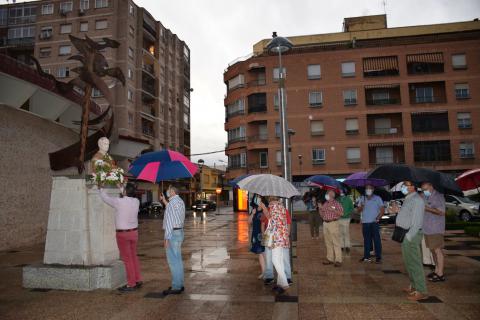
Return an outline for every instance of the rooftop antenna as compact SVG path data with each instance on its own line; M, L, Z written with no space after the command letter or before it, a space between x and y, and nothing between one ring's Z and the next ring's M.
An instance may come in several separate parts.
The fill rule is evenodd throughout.
M382 3L384 11L385 16L387 14L386 11L387 0L383 0Z

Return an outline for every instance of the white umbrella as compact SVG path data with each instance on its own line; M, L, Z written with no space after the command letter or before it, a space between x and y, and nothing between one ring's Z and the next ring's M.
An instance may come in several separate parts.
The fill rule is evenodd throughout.
M237 184L239 188L244 190L264 196L274 196L286 198L289 198L300 195L299 191L289 182L285 179L271 174L259 174L257 175L252 175L240 180Z

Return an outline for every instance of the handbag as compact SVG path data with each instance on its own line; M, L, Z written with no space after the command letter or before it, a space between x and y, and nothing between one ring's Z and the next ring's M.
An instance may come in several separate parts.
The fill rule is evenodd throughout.
M265 247L271 248L273 246L274 238L274 234L271 230L270 232L270 224L271 220L269 220L267 227L262 236L262 238L261 245Z
M409 230L410 229L405 229L396 225L393 232L392 236L392 240L393 240L397 242L402 243L404 239L406 234Z

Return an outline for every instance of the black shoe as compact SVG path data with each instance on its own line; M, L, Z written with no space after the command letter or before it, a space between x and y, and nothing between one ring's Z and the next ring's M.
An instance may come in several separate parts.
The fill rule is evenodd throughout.
M141 281L137 282L136 283L135 288L138 289L139 289L143 286L143 282Z
M277 286L273 288L274 293L277 295L281 295L285 293L287 291L281 287Z
M292 279L287 279L287 281L289 285L293 284L293 283Z
M264 285L271 285L274 281L274 279L272 278L268 278L264 280Z
M361 262L369 262L367 263L372 262L371 258L362 258L358 261Z
M381 264L382 263L382 259L377 258L375 261L376 264Z
M130 287L127 285L124 286L119 288L118 287L118 291L123 292L132 292L136 290L136 287Z
M168 296L166 295L175 294L182 294L180 293L184 292L184 287L183 287L180 289L172 289L170 286L168 289L163 291L163 295Z

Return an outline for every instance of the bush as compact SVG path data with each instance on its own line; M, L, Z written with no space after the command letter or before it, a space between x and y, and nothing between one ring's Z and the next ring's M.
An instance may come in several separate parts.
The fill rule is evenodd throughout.
M458 215L456 213L453 209L447 209L446 214L446 223L453 223L459 221Z
M476 225L474 226L466 226L464 230L465 234L476 237L480 237L480 225Z

